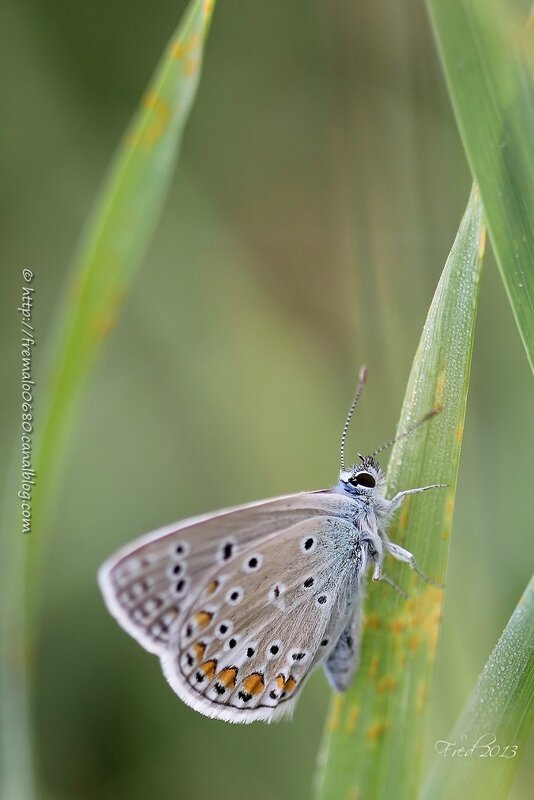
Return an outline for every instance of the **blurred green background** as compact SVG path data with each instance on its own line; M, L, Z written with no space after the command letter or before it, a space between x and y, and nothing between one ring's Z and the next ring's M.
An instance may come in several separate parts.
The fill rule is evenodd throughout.
M337 477L339 435L360 362L369 364L369 382L354 424L349 452L377 447L395 428L409 369L431 297L463 213L471 183L422 2L383 0L251 3L228 0L216 6L199 94L187 129L178 170L157 234L94 374L71 442L40 594L41 631L37 659L37 751L44 798L222 798L264 800L308 797L329 693L322 674L314 675L291 723L243 727L207 720L184 706L167 687L156 660L121 631L105 611L94 580L98 564L118 546L148 530L189 515L280 493L329 486ZM7 453L15 439L19 407L19 302L22 267L34 270L37 365L42 361L73 251L112 154L186 3L101 2L11 2L5 9L3 58L7 112L3 118L3 252L1 333L3 342L1 436ZM532 525L530 455L533 449L530 372L500 278L490 255L484 269L444 616L425 752L432 759L435 739L444 739L531 575L525 554ZM525 797L534 772L525 758L512 797Z

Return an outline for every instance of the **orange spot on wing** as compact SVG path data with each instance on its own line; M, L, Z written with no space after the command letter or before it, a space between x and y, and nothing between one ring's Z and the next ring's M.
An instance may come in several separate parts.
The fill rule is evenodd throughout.
M256 695L262 693L265 687L262 673L252 673L243 680L243 687L245 688L246 692L252 695Z
M285 677L283 674L279 674L275 680L278 688L281 692L284 688L285 682Z
M217 589L219 585L219 581L216 579L212 579L209 583L206 588L206 593L209 595L213 595Z
M197 662L201 660L203 657L206 647L206 645L202 642L197 642L193 645L193 649L195 657Z
M296 681L293 677L294 676L291 676L285 681L284 686L284 691L289 692L291 692L295 687L297 682Z
M214 677L217 665L216 659L212 659L203 663L199 668L208 679L210 680Z
M239 670L235 667L227 667L220 672L217 677L220 683L227 688L234 688L236 683L236 677Z
M196 624L201 629L205 628L210 622L213 616L211 612L206 611L202 611L195 614L194 617Z

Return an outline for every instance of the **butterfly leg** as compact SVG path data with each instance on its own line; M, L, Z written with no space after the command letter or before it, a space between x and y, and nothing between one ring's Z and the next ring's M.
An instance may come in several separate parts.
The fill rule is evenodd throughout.
M388 501L388 512L391 514L399 508L406 496L426 491L430 489L441 488L446 488L448 484L435 484L431 485L410 489L399 492Z
M398 560L409 564L410 567L428 584L440 589L444 589L444 584L438 583L423 573L418 566L412 553L384 537L384 546L387 552L391 553L392 556Z
M359 663L361 628L362 605L358 602L348 623L326 661L324 665L324 670L329 683L334 690L340 692L346 691L351 684Z
M383 551L382 546L382 539L380 549L374 547L372 543L368 544L368 549L369 557L374 565L374 568L372 578L373 581L382 581L388 584L402 596L406 599L408 599L408 595L390 578L382 572ZM389 541L386 536L383 535L383 541Z

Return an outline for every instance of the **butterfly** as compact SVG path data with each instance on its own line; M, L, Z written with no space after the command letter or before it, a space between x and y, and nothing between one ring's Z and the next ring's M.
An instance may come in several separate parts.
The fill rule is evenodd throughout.
M331 489L293 494L194 517L151 532L119 550L102 565L97 576L107 608L126 632L161 660L163 672L172 689L185 703L206 716L232 722L272 721L291 713L309 675L321 663L332 688L341 692L350 686L358 665L363 597L364 575L372 567L372 578L394 584L381 570L386 552L413 568L426 581L434 583L422 573L411 553L388 539L387 524L406 496L443 486L438 484L401 491L389 500L384 496L385 476L374 456L395 442L395 438L368 456L359 455L360 462L345 468L345 441L352 416L366 380L366 368L361 367L357 389L345 421L341 441L341 460L338 483ZM436 407L400 436L404 437L440 410Z

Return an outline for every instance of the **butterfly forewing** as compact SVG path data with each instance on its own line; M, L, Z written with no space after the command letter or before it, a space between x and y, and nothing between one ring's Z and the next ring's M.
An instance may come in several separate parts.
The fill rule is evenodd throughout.
M333 492L313 492L283 497L196 518L151 533L118 552L103 565L98 578L108 606L121 625L148 650L160 655L166 676L174 689L188 704L208 715L234 721L269 719L290 709L310 669L325 657L345 625L360 573L355 564L359 551L355 546L352 504Z

